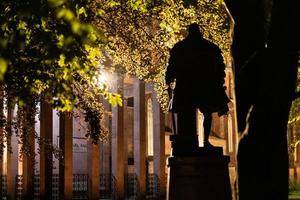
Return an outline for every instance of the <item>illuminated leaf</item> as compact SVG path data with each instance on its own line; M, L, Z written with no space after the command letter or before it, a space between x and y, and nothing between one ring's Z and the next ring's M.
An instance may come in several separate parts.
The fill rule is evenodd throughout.
M74 17L74 13L70 10L65 8L60 9L58 10L56 15L58 19L64 18L62 19L65 19L67 21L71 21Z
M83 14L86 18L87 16L87 15L86 11L84 7L81 7L78 11L78 16L82 15Z
M65 65L65 58L66 58L64 54L61 54L59 59L58 64L60 67L64 67Z
M71 25L72 29L73 32L77 34L80 34L81 33L80 29L81 31L81 26L80 22L76 21L72 21Z
M27 23L23 21L19 21L17 28L20 29L26 29L27 24L25 24Z
M44 31L45 30L47 32L51 31L47 28L47 24L46 19L42 17L41 20L41 25Z
M122 4L121 3L113 0L112 0L109 2L109 6L112 7L118 6Z
M0 80L3 80L4 74L6 73L7 69L7 63L5 59L1 58L0 59Z
M62 5L67 1L65 0L47 0L48 4L52 7L57 7Z
M64 42L64 35L61 34L57 36L58 42L57 41L57 46L61 48L62 46L63 48Z

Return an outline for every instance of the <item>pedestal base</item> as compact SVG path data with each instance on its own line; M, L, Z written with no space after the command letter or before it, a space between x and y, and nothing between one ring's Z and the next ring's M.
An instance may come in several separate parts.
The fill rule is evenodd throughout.
M199 147L198 140L198 136L196 135L171 135L170 138L172 150L172 156L177 157L187 157L192 156L190 157L203 156L222 156L223 154L223 148L221 147L217 147L211 146L213 147Z
M207 156L199 155L201 156L173 157L168 158L168 166L170 167L169 190L169 196L168 200L232 200L231 190L230 183L228 167L229 160L229 156L217 155L211 156L213 155Z

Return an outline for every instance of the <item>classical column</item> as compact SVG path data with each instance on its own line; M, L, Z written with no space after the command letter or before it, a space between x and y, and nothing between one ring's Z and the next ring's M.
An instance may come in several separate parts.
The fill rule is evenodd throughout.
M239 136L237 126L237 118L236 113L233 109L232 114L233 118L232 122L233 121L232 125L233 129L233 140L234 156L236 153L238 148Z
M164 114L158 101L157 102L157 97L155 93L154 92L152 96L153 108L153 121L154 147L154 173L158 178L158 183L160 195L160 197L164 197L166 193L166 182L165 180L166 166L165 145Z
M51 147L53 140L53 113L52 108L50 104L44 100L41 101L40 112L40 137L42 141L41 140L40 147L40 198L43 199L48 200L52 200L52 188L53 166L52 151Z
M134 116L133 114L134 120L134 129L133 133L134 147L134 167L135 173L137 177L139 187L137 193L138 191L138 199L144 199L146 194L146 142L145 125L146 121L145 110L145 83L139 80L135 79L134 82L133 86L134 108Z
M117 106L112 108L112 125L111 146L111 156L112 174L115 180L116 192L116 197L118 200L120 199L124 199L124 108L119 106ZM114 92L117 92L123 96L122 90L123 88L123 77L118 76L117 79L114 90Z
M221 138L226 138L227 136L225 133L225 128L224 123L225 117L224 116L220 116L219 119L219 134Z
M2 184L3 176L5 175L3 166L6 161L5 159L6 159L5 153L5 148L1 146L1 152L2 154L0 156L0 196L2 196L5 194L2 194ZM4 92L2 84L0 86L0 114L1 118L5 119L4 112ZM4 125L3 122L0 128L0 142L2 145L5 141L4 129Z
M2 181L3 183L2 179L3 181L4 172L3 172L4 170L3 165L5 161L4 159L6 158L4 156L5 152L3 151L1 156L0 163L0 196L1 196L5 195L1 192L3 191L2 188L2 184L3 186ZM0 135L1 139L0 139L1 141L0 142L4 142L3 138L2 140L3 134L3 132L0 128L0 133L1 137ZM3 149L4 151L4 148Z
M124 136L124 173L127 174L128 174L128 147L129 135L128 126L130 122L129 120L128 113L129 112L127 104L127 99L125 98L123 98L123 105L124 114L123 112L124 118L124 123L123 121L124 126L123 129L124 133L123 138Z
M7 149L6 162L6 174L7 192L7 198L12 200L15 194L14 187L14 179L12 165L12 153L8 150ZM7 119L8 127L7 131L12 131L11 123L12 119L12 115L13 109L10 108L8 111ZM10 148L12 144L11 139L11 135L7 135L6 142L7 147ZM18 152L14 152L15 154Z
M16 134L13 134L12 124L12 120L14 116L16 111L14 108L14 106L11 101L9 101L7 107L7 123L6 127L7 135L7 147L11 147L11 151L12 152L8 151L7 156L7 166L6 164L7 170L6 168L7 174L7 199L15 199L16 193L16 176L18 173L18 163L19 157L18 144L18 140Z
M111 165L110 161L111 151L111 141L108 137L106 141L101 141L100 144L101 144L100 146L101 152L100 150L101 155L101 159L100 163L101 169L101 173L103 176L103 177L110 174L111 172ZM104 124L105 126L111 134L111 115L108 113L107 112L104 116ZM103 106L105 111L110 112L111 112L111 106L107 101L103 101Z
M93 143L90 139L88 142L88 167L89 182L88 187L88 199L91 200L99 200L100 198L100 147L100 141L96 142L98 143Z
M73 135L73 119L70 113L60 113L59 134L59 146L62 153L62 157L60 158L59 169L59 193L60 199L67 200L72 200L72 196L73 174L73 157L72 153Z
M22 199L27 200L32 200L34 197L34 178L35 156L35 127L34 121L36 112L33 112L34 108L32 107L35 105L26 105L22 110L23 115L22 118L22 134L26 136L22 138L23 144L23 150L27 150L24 152L22 152L22 166L23 168L22 173L23 177L22 186Z

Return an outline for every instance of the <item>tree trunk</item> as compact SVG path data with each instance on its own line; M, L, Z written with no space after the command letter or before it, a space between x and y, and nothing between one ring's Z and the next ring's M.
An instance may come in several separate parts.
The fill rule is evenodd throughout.
M241 4L229 0L226 2L231 11L236 22L234 43L233 44L233 54L235 62L235 69L236 89L239 132L244 134L239 144L238 159L238 171L239 193L240 200L254 199L258 200L275 199L288 199L288 162L287 139L287 125L290 107L296 84L299 44L299 32L296 26L299 22L299 1L274 0L270 4L266 4L262 1L246 1ZM271 9L266 9L265 5L273 5L272 17L270 24L262 24L269 13ZM270 26L270 30L266 31L266 26ZM266 38L268 32L269 34L268 41ZM247 23L251 23L249 27Z

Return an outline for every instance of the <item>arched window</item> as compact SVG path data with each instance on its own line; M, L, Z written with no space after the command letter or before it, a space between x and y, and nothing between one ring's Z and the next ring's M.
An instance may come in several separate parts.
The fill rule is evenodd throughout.
M232 117L229 113L228 118L228 151L229 153L233 152L233 128Z
M153 116L153 104L151 99L150 97L147 101L147 155L149 156L153 156L154 153L153 148Z
M204 146L204 128L203 126L204 116L198 109L197 111L197 132L198 136L199 146L202 147Z

